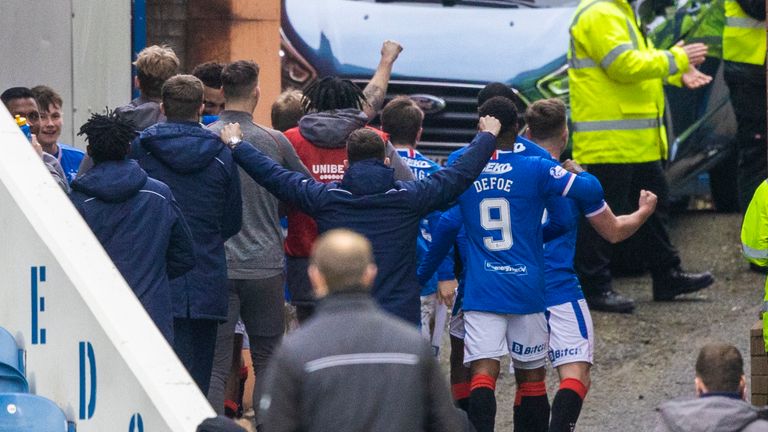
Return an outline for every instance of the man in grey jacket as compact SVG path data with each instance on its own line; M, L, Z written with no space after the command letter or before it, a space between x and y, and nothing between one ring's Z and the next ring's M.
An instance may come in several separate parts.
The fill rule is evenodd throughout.
M696 399L668 401L657 408L660 414L656 432L731 432L742 431L747 432L768 431L768 421L765 420L767 413L765 409L759 409L746 402L746 381L743 369L743 359L737 348L731 345L722 343L713 343L703 347L699 354L696 364L695 386L697 395Z
M243 222L241 231L225 243L229 283L229 309L227 322L219 326L216 350L208 398L217 413L221 414L224 410L224 391L232 362L234 331L239 316L243 319L250 342L250 348L257 384L262 372L284 331L284 264L283 238L278 213L278 200L240 169L243 204ZM218 134L226 123L235 122L240 124L245 139L287 169L310 175L288 141L280 132L255 124L251 115L259 102L258 65L249 61L236 61L224 67L222 74L222 88L224 93L226 108L220 115L219 120L208 127ZM261 386L255 385L253 398L258 402L258 390Z
M264 432L305 431L371 431L436 431L447 432L468 430L469 425L465 415L452 404L447 384L428 344L413 327L382 312L371 299L369 291L377 272L370 243L363 236L347 230L331 230L318 239L311 255L308 274L316 296L321 299L316 312L300 329L286 337L284 343L276 352L267 370L264 393L260 402Z

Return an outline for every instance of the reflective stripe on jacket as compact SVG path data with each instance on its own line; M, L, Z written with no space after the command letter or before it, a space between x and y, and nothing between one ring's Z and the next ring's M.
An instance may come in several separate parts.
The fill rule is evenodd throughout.
M766 48L765 21L759 21L749 16L735 0L725 0L725 25L723 35L723 60L759 65L764 65L766 56Z
M744 218L741 231L742 252L745 258L750 262L759 266L768 266L768 181L763 181L756 191L749 205ZM763 334L766 350L768 352L768 320L765 316L763 320L764 325ZM768 278L766 282L763 312L768 312Z
M668 51L655 49L639 30L634 13L626 0L582 0L575 14L570 28L571 40L568 56L573 128L574 158L582 163L636 163L656 161L667 157L666 131L663 125L664 99L662 79L679 86L682 73L688 69L688 59L681 47L673 47Z

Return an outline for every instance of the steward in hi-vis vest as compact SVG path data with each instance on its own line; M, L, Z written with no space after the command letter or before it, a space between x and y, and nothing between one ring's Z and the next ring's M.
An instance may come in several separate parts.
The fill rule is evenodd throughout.
M702 43L676 45L667 50L656 49L646 37L631 5L625 0L582 0L576 11L570 27L570 46L568 51L573 149L573 157L601 181L608 204L619 214L631 213L637 209L637 198L643 188L659 196L657 211L627 244L638 258L637 267L649 269L653 276L654 300L673 300L677 295L700 290L714 282L710 273L690 274L683 272L677 251L670 241L667 228L668 189L661 161L667 158L667 138L664 123L664 82L693 89L708 84L712 79L694 68L705 60L707 49ZM588 303L592 309L613 312L631 312L634 308L634 302L612 290L610 267L612 246L587 223L580 229L575 263Z
M741 232L742 250L744 257L753 264L763 267L768 267L768 182L763 180L754 195L749 205L744 218ZM764 316L763 321L763 337L765 342L766 350L768 352L768 320ZM766 284L764 302L762 310L763 313L768 312L768 278Z

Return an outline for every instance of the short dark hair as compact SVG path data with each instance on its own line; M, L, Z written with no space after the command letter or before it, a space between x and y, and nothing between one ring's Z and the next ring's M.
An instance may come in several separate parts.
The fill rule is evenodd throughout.
M38 109L43 113L47 113L51 105L61 108L63 103L63 101L60 95L50 87L43 85L39 85L32 88L31 91L34 95L38 105Z
M304 114L303 108L301 104L301 100L303 96L301 91L293 89L281 93L271 107L271 117L272 127L282 132L297 126L299 121Z
M192 75L177 75L168 79L162 86L162 101L165 113L168 119L177 120L187 120L197 116L204 99L203 86L202 82L197 78Z
M35 96L29 88L25 87L12 87L7 89L0 95L0 99L5 106L7 107L10 101L17 99L25 99L30 98L35 99Z
M131 142L137 134L135 125L131 121L119 116L115 113L107 110L105 114L100 114L96 113L92 114L89 120L81 126L78 136L85 135L85 138L88 143L88 153L94 161L94 163L100 163L106 161L119 161L125 159L130 149Z
M479 92L478 97L478 107L482 106L485 102L494 97L504 97L514 102L516 98L514 91L510 87L503 83L499 82L493 82L488 84Z
M731 393L738 392L741 378L744 374L742 357L738 349L732 345L723 343L712 343L703 347L700 352L697 359L695 369L696 376L701 379L709 392L726 392Z
M156 98L161 96L161 90L164 82L168 79L176 74L180 63L178 58L172 48L165 46L152 45L145 48L140 51L134 64L137 72L137 77L142 94L148 97Z
M375 159L383 161L385 157L385 144L381 137L372 129L362 128L354 131L347 137L347 159L350 164L359 161L369 159Z
M528 107L525 113L525 121L531 136L535 140L545 140L561 135L566 125L567 117L565 104L561 99L551 98L536 101Z
M381 113L381 117L382 129L390 135L390 140L394 143L402 143L415 144L424 118L424 113L416 104L416 103L406 96L398 96L389 102L383 109Z
M499 120L501 124L500 135L509 131L516 135L518 132L518 113L515 104L509 99L502 96L496 96L488 100L479 108L479 117L488 116L492 116Z
M252 61L241 60L225 65L221 73L221 80L224 93L226 99L240 99L248 96L258 84L259 73L260 69L258 65Z
M362 90L356 85L350 81L333 76L329 76L315 81L305 89L302 104L305 112L320 112L347 109L351 108L361 110L367 104L367 100Z
M211 88L220 89L222 86L222 81L221 76L224 66L223 64L216 62L207 62L198 65L193 69L192 74L203 82L204 85Z

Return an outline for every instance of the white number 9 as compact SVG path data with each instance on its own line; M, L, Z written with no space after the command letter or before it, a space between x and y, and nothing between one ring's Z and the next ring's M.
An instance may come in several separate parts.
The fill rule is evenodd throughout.
M510 249L513 244L513 239L511 230L510 209L508 200L503 198L487 198L481 201L480 206L481 225L486 231L499 230L501 235L501 240L495 240L492 236L484 237L483 239L485 247L491 251L497 251ZM491 209L498 209L499 214L499 218L492 218L491 213Z

